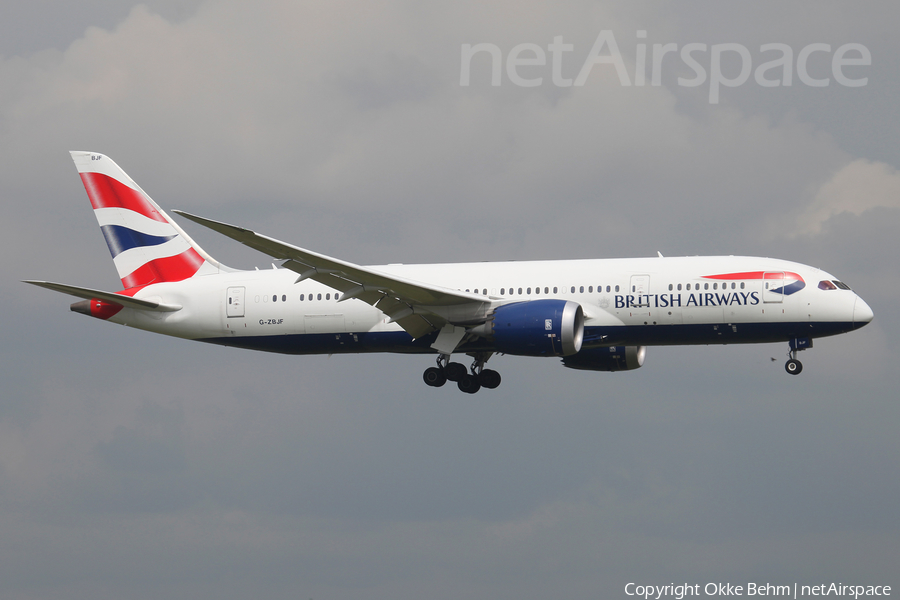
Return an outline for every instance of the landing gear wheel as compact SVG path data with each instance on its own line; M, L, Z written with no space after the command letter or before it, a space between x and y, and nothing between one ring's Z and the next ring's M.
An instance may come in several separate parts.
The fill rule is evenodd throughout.
M437 367L431 367L426 369L423 375L423 379L426 384L432 387L441 387L446 383L447 379L443 371Z
M482 387L489 389L495 389L501 384L501 377L498 372L490 369L483 369L478 376L478 381Z
M450 362L444 368L444 374L447 380L457 382L461 380L469 372L464 365L460 363Z
M785 365L786 372L792 375L797 375L801 373L802 369L802 364L799 360L792 358L787 361Z
M465 393L473 394L480 391L481 385L475 375L466 374L459 379L457 383L459 390Z

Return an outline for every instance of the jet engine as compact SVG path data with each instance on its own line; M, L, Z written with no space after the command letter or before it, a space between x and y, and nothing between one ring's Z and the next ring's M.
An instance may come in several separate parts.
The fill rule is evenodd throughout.
M643 365L646 353L646 346L612 346L614 347L592 348L583 350L573 355L564 357L562 361L564 366L574 369L598 371L617 371L637 369Z
M568 356L577 354L581 348L584 330L584 319L582 307L577 302L555 299L547 299L512 303L501 306L494 310L493 319L472 332L492 338L496 351L507 354L525 356Z

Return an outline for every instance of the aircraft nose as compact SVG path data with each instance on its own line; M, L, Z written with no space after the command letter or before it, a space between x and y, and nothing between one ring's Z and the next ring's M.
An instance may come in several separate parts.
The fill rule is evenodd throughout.
M853 319L855 327L861 327L871 322L874 317L874 313L865 301L861 298L857 296L854 306L853 313Z

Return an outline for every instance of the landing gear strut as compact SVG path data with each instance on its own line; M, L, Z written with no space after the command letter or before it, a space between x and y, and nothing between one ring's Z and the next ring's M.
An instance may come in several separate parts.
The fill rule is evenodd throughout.
M472 355L475 359L469 371L462 363L450 362L450 356L442 354L436 360L437 366L426 369L423 375L424 382L431 387L441 387L448 381L456 382L460 391L471 394L475 393L483 387L489 389L494 389L500 385L501 377L499 373L493 370L484 368L484 364L492 353L478 353Z

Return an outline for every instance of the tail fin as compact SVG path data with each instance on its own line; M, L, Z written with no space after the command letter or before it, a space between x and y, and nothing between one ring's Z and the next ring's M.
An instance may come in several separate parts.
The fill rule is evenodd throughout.
M153 283L180 281L198 275L218 272L223 267L203 250L110 158L98 153L73 151L71 154L82 180L123 285L125 289L145 286Z

